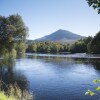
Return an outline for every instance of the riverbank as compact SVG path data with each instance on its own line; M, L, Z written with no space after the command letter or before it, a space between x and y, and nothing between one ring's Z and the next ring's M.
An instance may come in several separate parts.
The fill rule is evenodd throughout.
M100 54L90 54L82 53L68 54L59 54L61 53L57 54L52 54L46 53L48 54L44 53L40 54L42 53L26 53L26 56L29 56L27 55L32 56L45 56L56 57L60 57L73 58L88 58L93 59L91 58L95 59L93 58L98 59L100 59Z

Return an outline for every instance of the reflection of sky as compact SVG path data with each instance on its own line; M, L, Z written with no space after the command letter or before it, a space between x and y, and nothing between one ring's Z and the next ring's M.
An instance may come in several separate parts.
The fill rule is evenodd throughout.
M79 97L83 98L81 99L83 100L89 97L85 97L84 94L84 93L88 88L93 89L94 86L92 82L93 80L94 79L100 76L100 72L99 71L94 69L95 62L94 64L85 62L78 62L74 60L76 59L68 59L62 58L56 57L58 58L49 57L49 60L48 57L42 58L43 57L38 58L40 57L35 58L37 57L34 58L24 59L16 60L16 70L18 70L25 75L30 83L30 86L33 91L38 95L38 98L46 98L46 100L50 100L50 97L52 100L56 100L58 98L71 98L67 100L75 100L72 98L75 98L79 100ZM89 100L88 98L87 100ZM95 100L94 98L93 100Z

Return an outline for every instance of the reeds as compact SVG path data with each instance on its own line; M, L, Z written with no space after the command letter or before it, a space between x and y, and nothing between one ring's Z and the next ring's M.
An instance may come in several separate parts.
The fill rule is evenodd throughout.
M2 81L0 81L0 100L34 100L33 97L33 96L32 92L26 91L28 90L21 90L19 86L15 83L14 85L10 85L8 86ZM2 90L2 85L6 85L5 86L7 89L5 92L3 88Z

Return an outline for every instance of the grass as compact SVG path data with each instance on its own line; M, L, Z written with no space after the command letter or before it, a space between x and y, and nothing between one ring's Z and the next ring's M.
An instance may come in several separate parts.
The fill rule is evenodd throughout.
M9 96L5 95L4 91L0 91L0 100L19 100L13 96Z
M33 97L32 93L26 90L24 90L22 91L18 86L16 83L13 85L8 86L2 81L0 81L0 100L34 100ZM5 91L2 89L2 85L5 85L7 89L7 91Z

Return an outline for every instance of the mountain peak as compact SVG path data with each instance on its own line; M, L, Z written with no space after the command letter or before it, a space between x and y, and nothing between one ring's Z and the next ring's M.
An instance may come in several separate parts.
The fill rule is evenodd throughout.
M55 32L60 32L65 31L67 30L61 29L60 29Z
M60 29L58 30L55 32L54 32L51 34L38 39L35 40L38 41L48 41L61 42L73 41L78 40L84 38L84 37L79 35L66 30Z
M57 31L64 31L66 30L60 29Z

